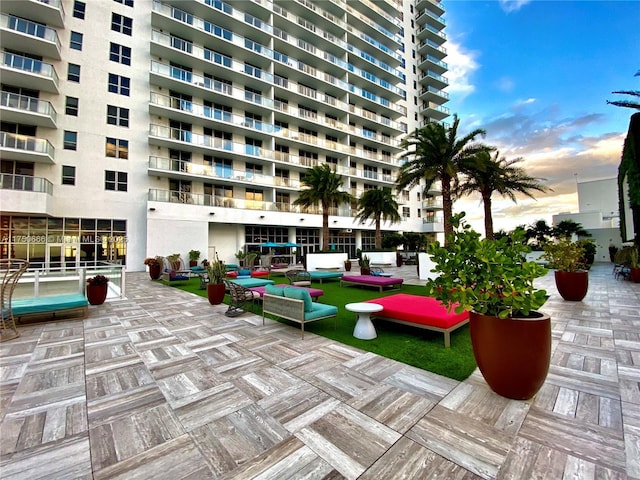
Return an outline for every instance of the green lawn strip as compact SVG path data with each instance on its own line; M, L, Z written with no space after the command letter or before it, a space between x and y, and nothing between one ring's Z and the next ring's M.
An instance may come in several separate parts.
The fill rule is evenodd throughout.
M424 295L424 286L403 285L401 290L386 291L382 293L373 288L353 286L340 288L340 281L325 281L324 283L314 282L313 288L323 289L324 293L318 300L322 303L338 306L337 325L334 330L334 319L319 320L305 325L305 330L336 341L457 380L465 380L476 367L471 344L468 325L454 331L451 335L451 348L444 348L444 338L442 333L397 324L381 320L374 320L378 338L371 340L360 340L353 337L353 331L356 321L356 314L345 309L344 304L363 301L399 293ZM201 296L206 297L206 290L199 290L199 279L193 279L180 285L169 285ZM299 328L299 324L276 318L268 317L293 325ZM261 309L257 308L257 313L261 315ZM228 296L225 296L225 303L228 303ZM274 280L279 284L279 279Z

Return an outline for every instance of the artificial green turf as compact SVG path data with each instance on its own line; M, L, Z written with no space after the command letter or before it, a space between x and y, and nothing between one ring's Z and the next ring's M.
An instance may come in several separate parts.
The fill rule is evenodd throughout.
M356 321L356 314L345 309L344 304L358 302L402 292L417 295L424 295L424 286L403 285L401 290L386 291L382 293L373 288L353 286L340 287L340 281L313 282L313 287L321 289L325 292L319 299L319 302L338 306L337 326L334 330L334 320L330 318L305 324L305 330L363 350L368 351L457 380L462 380L468 377L476 367L471 344L468 324L451 333L451 348L444 348L444 334L423 329L401 325L381 320L374 320L378 338L371 340L361 340L353 337L353 331ZM201 296L206 297L206 290L199 290L199 278L188 281L169 285ZM298 324L281 319L282 323L288 323L299 328ZM225 296L225 303L228 303L228 296ZM276 284L281 281L275 277Z

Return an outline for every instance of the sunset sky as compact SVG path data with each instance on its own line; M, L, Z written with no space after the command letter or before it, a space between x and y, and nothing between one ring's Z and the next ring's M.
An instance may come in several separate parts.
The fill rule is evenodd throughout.
M608 105L605 101L632 97L612 94L613 90L640 90L640 76L634 76L640 69L640 1L558 1L530 0L497 1L443 0L446 11L447 56L450 101L446 106L460 117L460 136L478 127L488 131L484 142L498 147L506 158L524 157L523 165L529 175L546 178L545 184L554 192L536 195L537 201L524 198L515 203L494 196L494 228L509 230L520 224L528 225L541 218L551 224L551 215L562 212L577 212L576 182L616 177L630 116L635 110ZM471 224L480 232L484 231L480 197L456 201L454 211L466 211Z

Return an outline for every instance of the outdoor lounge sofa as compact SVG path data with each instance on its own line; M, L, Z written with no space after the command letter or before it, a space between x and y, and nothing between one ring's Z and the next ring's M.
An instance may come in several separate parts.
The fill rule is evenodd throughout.
M396 294L385 297L369 300L368 303L375 303L382 306L383 310L371 316L394 322L444 333L444 344L447 349L450 345L450 333L456 329L468 323L469 315L467 311L457 314L453 311L453 306L450 311L436 299L417 295L405 294Z
M343 276L343 272L327 271L310 271L309 274L312 280L319 281L320 284L322 284L323 280L333 279L337 279Z
M62 294L14 299L11 302L11 307L14 317L20 319L25 316L42 315L49 315L55 318L57 314L68 314L72 312L79 312L84 319L88 314L88 302L86 297L81 293L70 293L66 294Z
M312 321L334 317L334 329L336 321L335 318L338 312L337 306L323 304L318 302L313 302L309 293L305 288L295 288L288 286L281 288L269 285L265 287L265 292L262 298L263 302L263 326L264 322L265 314L271 314L281 318L300 323L301 327L301 335L304 339L304 324Z
M345 284L350 285L373 286L377 287L381 293L385 287L396 288L401 288L403 282L403 278L377 276L375 275L345 275L340 279L341 287Z

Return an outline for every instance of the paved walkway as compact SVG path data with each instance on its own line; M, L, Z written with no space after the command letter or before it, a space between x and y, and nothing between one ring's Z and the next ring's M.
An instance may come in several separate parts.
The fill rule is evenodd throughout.
M263 328L261 318L248 314L232 319L223 316L225 306L210 306L205 299L151 282L144 273L128 274L127 298L90 309L89 318L20 327L21 338L0 344L0 478L5 479L212 479L216 478L307 479L425 479L429 478L546 479L640 478L640 285L612 278L610 264L593 268L589 294L583 302L569 303L558 298L551 274L540 280L552 296L543 309L551 315L553 324L553 361L546 384L531 402L507 400L492 393L477 372L464 382L455 381L310 334L302 341L297 328L270 321Z

